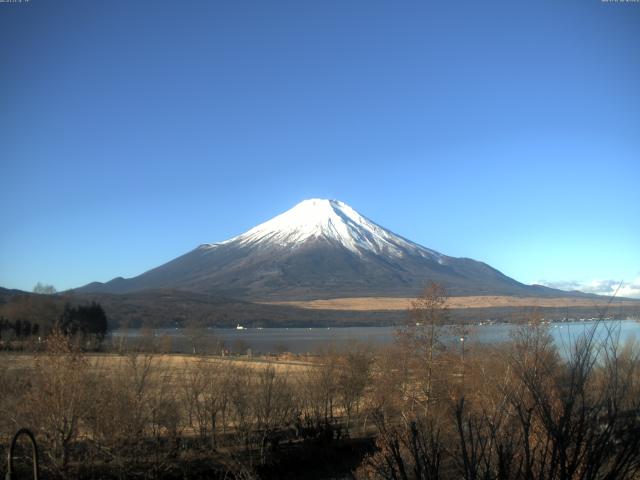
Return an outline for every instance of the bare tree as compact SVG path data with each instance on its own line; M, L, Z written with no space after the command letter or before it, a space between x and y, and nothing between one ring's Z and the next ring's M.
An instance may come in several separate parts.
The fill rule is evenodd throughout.
M300 379L299 391L302 401L301 413L303 417L301 421L305 423L307 429L311 429L317 434L328 436L333 436L333 429L335 422L334 408L337 402L338 388L339 357L335 349L329 349L320 356L317 364L307 369Z
M124 477L133 475L134 464L147 453L148 440L157 441L155 436L161 428L160 413L162 403L166 397L166 389L163 383L169 379L160 377L153 354L141 354L132 352L123 357L118 357L119 361L103 371L96 369L91 382L86 384L90 397L84 417L84 426L90 434L91 443L99 456L109 462L115 471Z
M86 387L88 364L81 351L71 343L70 339L59 330L55 329L47 338L45 354L36 356L30 389L28 390L24 405L27 416L33 422L33 426L48 445L46 452L56 469L61 472L66 471L69 462L71 446L78 436L80 419L85 413L87 394Z
M188 338L193 355L201 354L204 345L205 335L205 331L204 327L202 323L195 320L191 320L186 323L184 332L186 337Z
M205 393L207 386L206 365L202 359L193 362L185 358L184 365L184 372L180 383L182 396L182 403L185 407L188 424L191 428L199 434L201 438L206 438L208 421L207 417Z
M187 362L181 383L183 403L186 407L186 412L189 426L198 433L202 440L210 439L211 448L217 448L217 431L220 426L225 434L226 430L228 409L230 396L231 380L238 372L235 367L218 361L209 361L202 358L194 362Z
M293 422L295 409L292 397L292 390L289 384L287 372L279 375L273 365L269 364L258 372L253 400L256 425L261 463L266 460L266 448L269 442L274 449L278 442L278 431L286 427Z
M421 395L414 397L414 402L422 404L424 413L428 414L429 406L434 400L434 362L437 351L441 346L440 339L442 328L448 320L447 297L445 289L437 283L429 282L423 291L421 296L412 301L407 322L404 328L398 332L398 342L414 356L418 363L419 369L422 373L420 383Z
M253 417L252 403L253 387L253 376L248 368L238 367L234 369L234 375L230 378L228 383L229 393L229 414L231 422L234 426L239 445L240 443L248 453L250 445Z
M361 400L370 381L373 358L369 347L364 345L354 345L343 354L340 359L340 369L338 377L337 393L340 405L346 417L346 430L349 432L353 415L358 412Z
M37 282L37 283L33 288L33 292L38 294L51 295L57 293L57 292L56 288L52 285L46 284L40 283L42 282Z

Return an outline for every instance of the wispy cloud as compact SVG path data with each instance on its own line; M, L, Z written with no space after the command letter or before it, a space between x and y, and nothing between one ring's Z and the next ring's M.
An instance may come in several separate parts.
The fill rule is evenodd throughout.
M537 282L538 284L567 291L578 290L583 292L609 296L614 294L620 284L620 280L606 279L608 280L599 279L595 279L587 282L574 280L560 281L549 281L541 280ZM640 298L640 275L631 281L623 281L622 285L616 294L619 297Z

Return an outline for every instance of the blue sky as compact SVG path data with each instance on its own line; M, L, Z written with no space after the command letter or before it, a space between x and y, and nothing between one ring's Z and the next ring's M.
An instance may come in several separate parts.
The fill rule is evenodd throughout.
M640 54L640 4L594 0L515 2L511 1L403 2L361 1L275 1L97 2L32 0L25 3L0 3L0 200L3 212L0 233L0 286L30 290L37 281L54 284L58 290L143 272L204 243L230 238L310 197L337 198L394 232L446 254L480 259L521 281L583 286L599 291L619 280L629 281L627 294L640 293Z

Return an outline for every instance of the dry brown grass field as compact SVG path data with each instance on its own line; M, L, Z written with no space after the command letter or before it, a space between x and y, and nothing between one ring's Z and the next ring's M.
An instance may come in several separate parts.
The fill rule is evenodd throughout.
M527 297L497 296L464 296L448 298L446 306L453 309L462 308L524 307L597 307L603 305L603 299L581 298L549 298ZM262 302L266 304L293 306L306 309L329 310L378 311L398 311L407 310L410 306L413 298L373 297L352 297L350 298L322 299L303 301L288 301ZM615 300L615 306L638 306L640 302L631 300Z
M154 366L160 369L170 370L176 373L184 372L202 362L223 367L241 367L259 371L271 365L278 373L297 374L305 371L315 363L310 358L284 355L276 357L229 357L205 356L186 354L150 354ZM91 353L84 355L92 368L104 372L117 372L126 368L128 360L128 355L122 355L115 353ZM20 353L0 352L0 365L5 371L26 370L33 368L37 355L33 353Z

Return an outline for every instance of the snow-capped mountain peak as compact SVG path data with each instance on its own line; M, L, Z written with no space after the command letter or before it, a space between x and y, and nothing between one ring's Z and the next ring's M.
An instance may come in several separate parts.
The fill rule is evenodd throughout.
M238 243L245 246L260 246L265 245L295 248L310 240L319 239L337 243L355 253L360 254L367 252L397 256L409 254L434 257L441 257L438 253L425 248L392 233L368 219L346 204L341 201L315 198L302 201L289 210L253 228L246 232L223 243Z
M87 292L121 293L158 289L171 289L203 293L223 293L228 296L255 299L305 299L380 296L415 296L427 281L435 281L445 286L452 295L541 295L540 290L519 283L487 265L467 258L455 258L440 254L397 235L375 223L341 201L309 198L289 210L225 242L202 245L162 265L129 279L118 278L104 284L91 284L82 289ZM542 294L554 295L554 290Z

